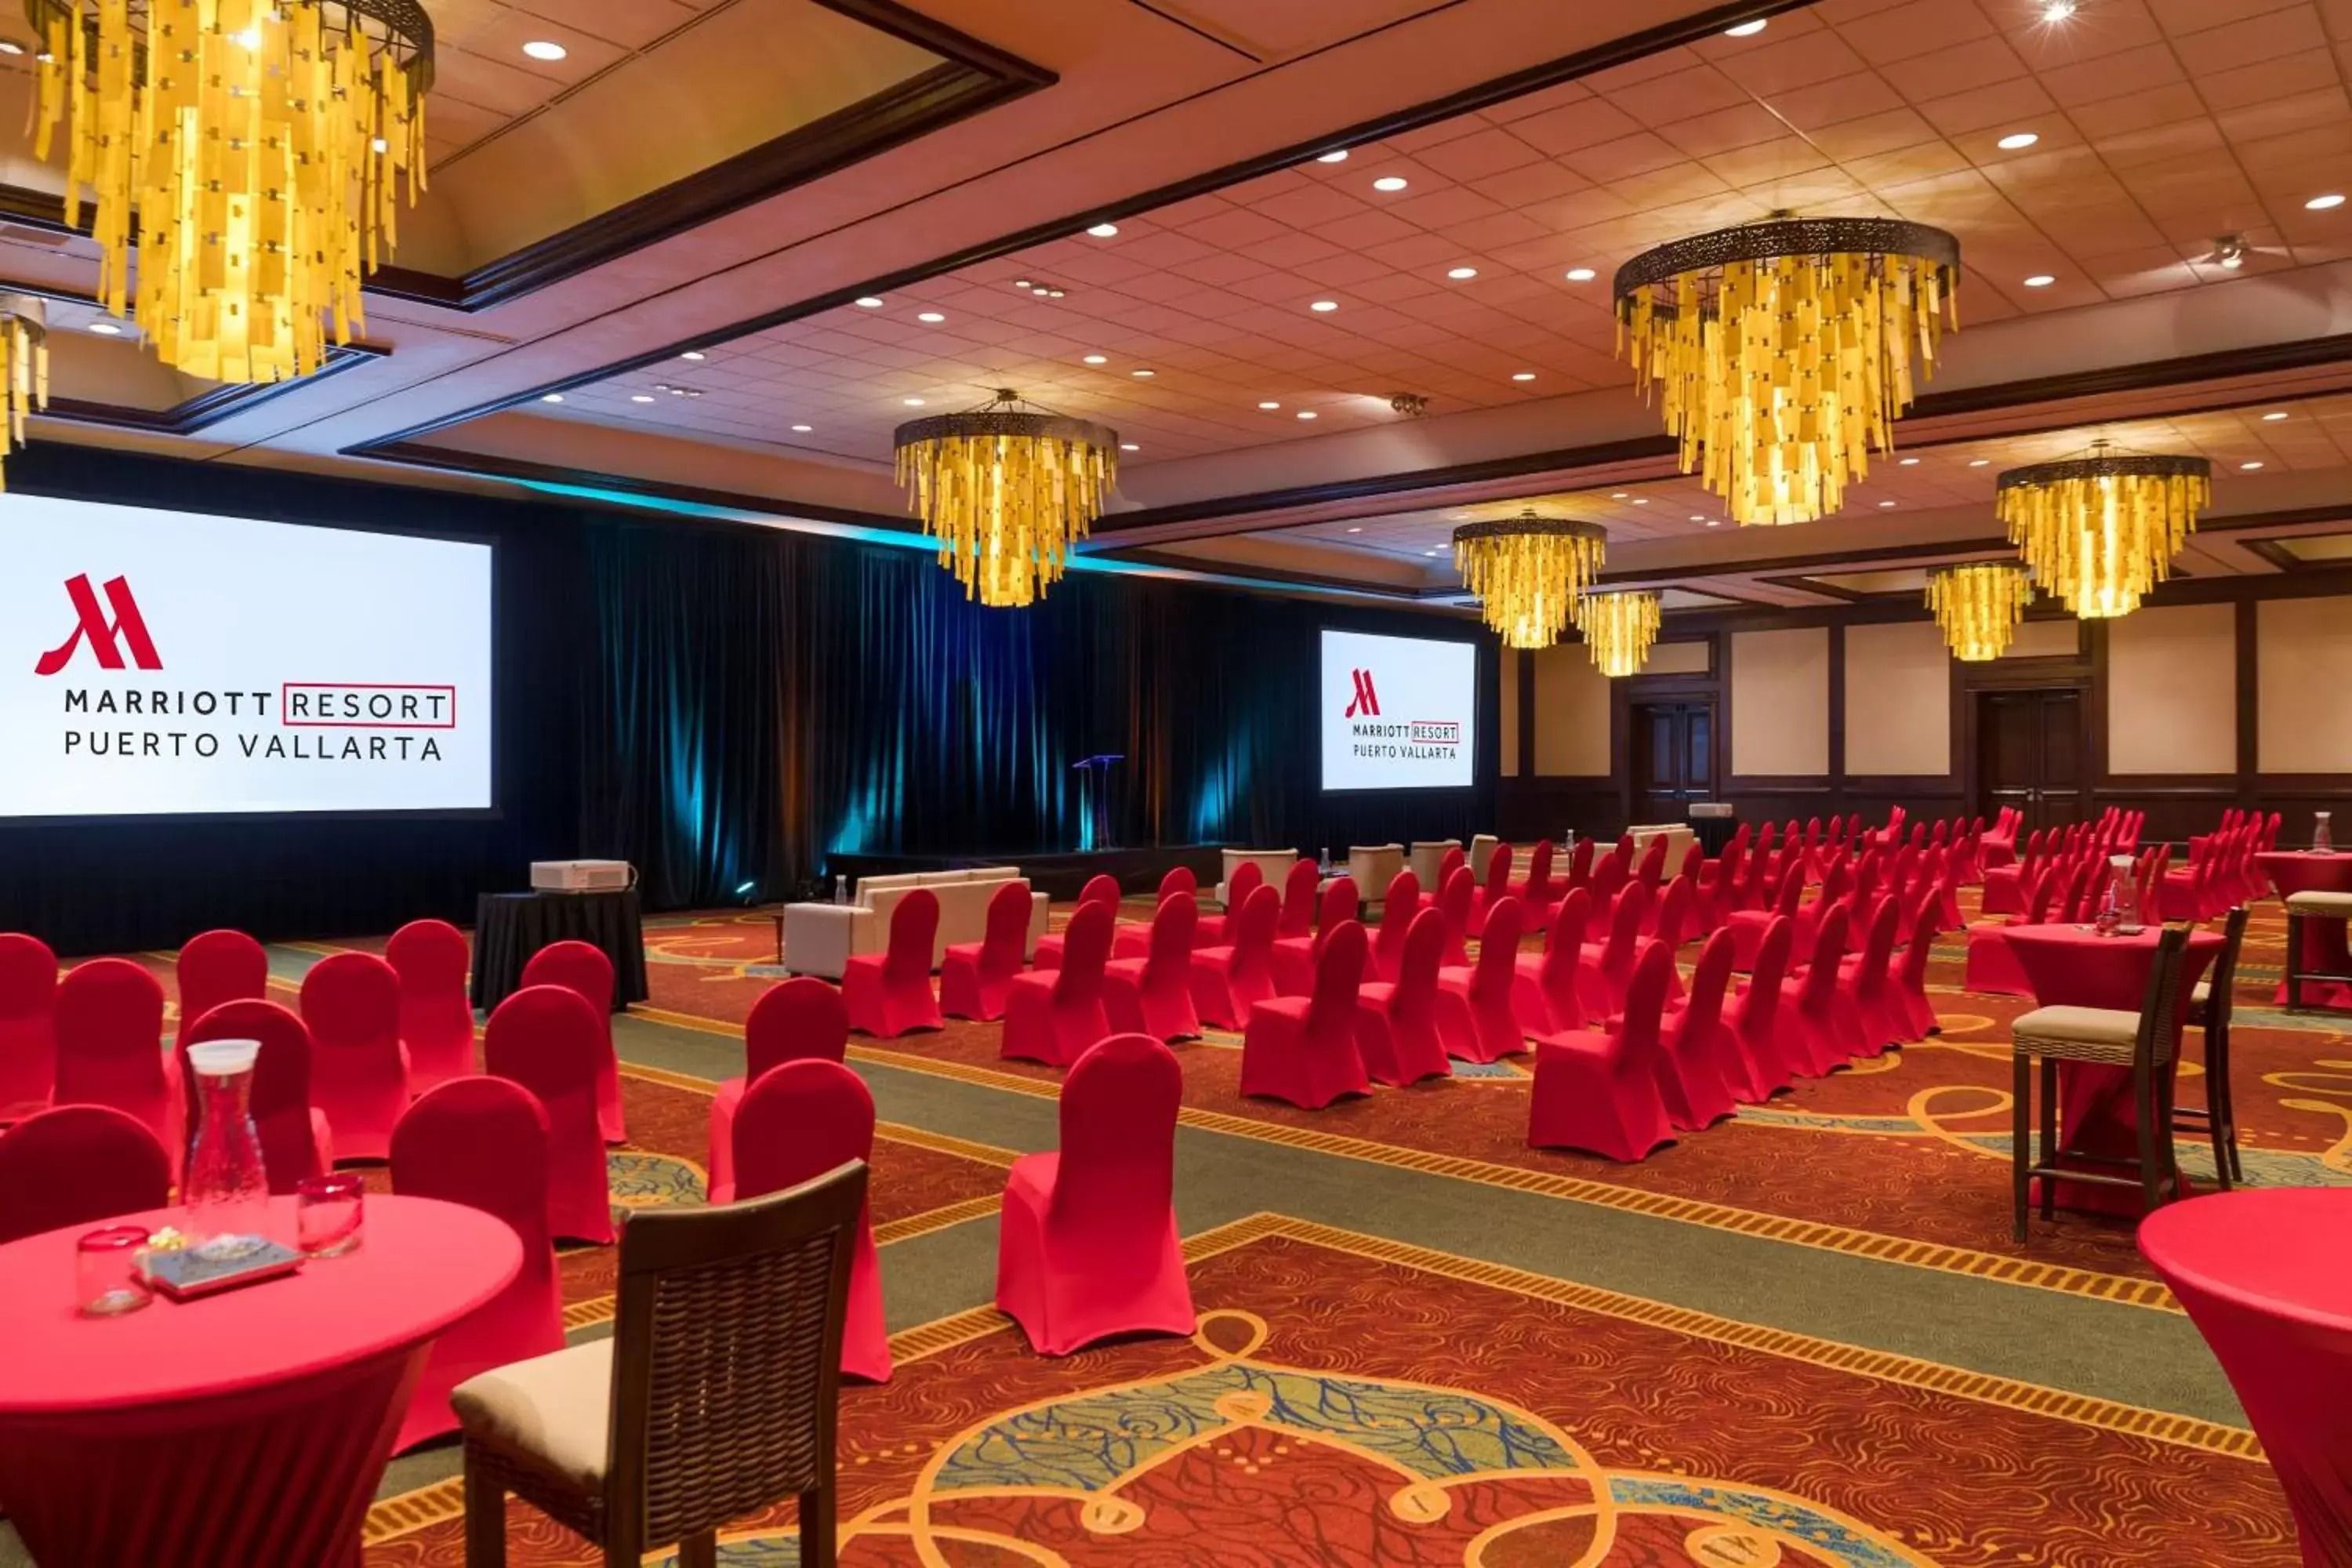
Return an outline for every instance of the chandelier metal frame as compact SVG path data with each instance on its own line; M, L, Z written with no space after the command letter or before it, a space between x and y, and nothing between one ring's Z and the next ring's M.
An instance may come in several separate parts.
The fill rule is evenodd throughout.
M961 412L921 417L898 426L893 438L896 473L928 535L939 540L939 563L953 572L970 597L999 608L1029 605L1063 575L1076 545L1086 538L1117 478L1118 432L1107 426L1026 405L1018 391L1003 387L986 403Z
M1582 520L1543 516L1528 508L1514 518L1477 521L1456 527L1452 535L1455 562L1466 587L1480 600L1485 623L1511 648L1531 649L1552 646L1571 618L1579 597L1604 560L1607 531L1601 525Z

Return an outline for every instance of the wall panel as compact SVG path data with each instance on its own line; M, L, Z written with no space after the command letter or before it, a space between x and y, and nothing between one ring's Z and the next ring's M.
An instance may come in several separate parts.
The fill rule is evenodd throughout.
M1822 775L1830 769L1829 731L1830 635L1828 628L1800 629L1737 633L1729 638L1732 775L1745 778Z
M2352 726L2337 719L2347 671L2352 671L2352 597L2266 600L2256 606L2258 766L2265 773L2319 773L2352 771ZM2313 722L2315 710L2328 713L2327 721Z
M1537 710L1532 773L1539 776L1606 777L1612 773L1612 705L1609 681L1593 668L1588 651L1580 645L1568 644L1539 650L1531 655Z
M2234 773L2237 764L2235 606L2221 604L2142 609L2110 623L2107 631L2107 771L2110 775Z
M1848 775L1947 775L1952 771L1950 660L1940 630L1930 622L1899 622L1850 626L1845 632L1844 766Z
M1504 647L1496 662L1498 670L1500 726L1500 773L1505 778L1517 777L1521 771L1520 695L1520 677L1524 657L1516 650Z

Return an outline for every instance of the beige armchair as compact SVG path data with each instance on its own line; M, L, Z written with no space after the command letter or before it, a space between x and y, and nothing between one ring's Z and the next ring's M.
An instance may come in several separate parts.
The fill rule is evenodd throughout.
M1377 907L1383 902L1391 880L1404 868L1405 850L1403 845L1392 843L1380 846L1352 846L1349 850L1348 873L1354 880L1361 897L1368 906Z
M1458 837L1437 841L1413 841L1409 851L1409 864L1420 883L1424 896L1434 896L1438 889L1439 869L1447 850L1463 847Z

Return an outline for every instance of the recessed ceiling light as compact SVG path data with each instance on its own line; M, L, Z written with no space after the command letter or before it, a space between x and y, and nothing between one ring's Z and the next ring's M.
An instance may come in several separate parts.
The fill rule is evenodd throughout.
M924 311L919 313L917 318L919 321L929 324L938 324L943 322L946 319L942 313L935 311Z
M1084 355L1082 363L1091 365L1099 365L1107 363L1107 356L1097 353Z
M1086 230L1087 235L1099 238L1107 238L1116 237L1119 231L1116 225L1106 222L1092 226Z
M551 62L560 61L567 58L568 50L562 44L546 40L531 40L522 45L522 52L533 59Z
M1746 37L1755 36L1766 30L1768 20L1759 18L1734 26L1726 29L1726 36L1735 37Z
M1649 498L1643 497L1638 497L1633 499L1633 504L1639 506L1649 504Z
M650 404L656 401L655 397L651 395L644 394L632 395L632 402L639 404Z
M903 405L910 407L919 407L925 405L926 400L920 397L909 396L902 399Z
M1887 499L1877 503L1881 509L1890 509L1895 507L1896 501Z
M1261 401L1257 405L1259 409L1268 411L1279 409L1281 405L1278 401Z
M1148 379L1156 376L1156 371L1147 368L1134 370L1130 374L1132 377L1139 379Z
M1350 534L1360 534L1363 531L1360 526L1350 526L1345 531Z
M880 297L866 296L858 298L854 301L857 307L866 309L881 309L885 304L885 300Z
M1318 417L1317 412L1313 410L1301 410L1297 413L1296 417L1300 420L1310 421Z
M2265 413L2262 417L2264 422L2275 422L2282 421L2289 417L2288 412L2281 410Z
M545 403L551 404L562 404L566 401L564 395L559 392L543 395L541 400Z
M1377 178L1372 183L1372 187L1377 191L1387 193L1401 191L1407 188L1408 182L1404 177L1391 175Z
M100 335L113 336L121 335L123 330L121 326L114 322L107 321L97 321L89 323L88 331Z
M2026 278L2022 280L2025 287L2032 288L2042 288L2050 286L2056 280L2053 275L2036 274Z
M2021 150L2036 144L2040 139L2037 132L2018 132L2001 137L1996 143L2000 150Z
M1522 383L1532 382L1536 377L1536 374L1528 370L1517 373L1514 373L1511 378L1514 382Z
M1591 281L1596 276L1595 269L1589 268L1580 267L1568 270L1565 275L1567 279L1573 282Z
M704 352L689 350L682 353L679 357L684 360L699 363L707 360L707 355Z
M1349 155L1348 149L1339 149L1319 155L1316 161L1322 163L1334 164L1346 162Z
M1629 492L1612 492L1611 499L1617 500L1624 500L1629 499Z
M24 45L13 39L0 39L0 54L11 56L21 56L26 51Z
M2244 461L2239 465L2241 469L2247 471L2256 470L2263 468L2264 464L2259 460Z
M795 433L813 433L813 426L805 424L795 424L791 426L791 430Z
M1319 313L1328 313L1339 310L1338 301L1324 300L1311 302L1309 307L1310 310Z
M1424 550L1424 556L1434 557L1441 552L1436 549Z
M2076 15L2077 6L2074 0L2045 0L2041 11L2041 19L2046 24L2063 23Z
M1688 520L1695 522L1705 522L1706 519L1704 514L1692 514Z
M1710 528L1720 527L1720 520L1709 519L1706 525Z
M1909 457L1899 459L1899 466L1918 466L1921 459L1916 457Z
M2307 210L2328 210L2343 205L2346 199L2342 194L2331 193L2313 197L2306 201L2305 205Z
M1140 450L1139 445L1135 443L1120 443L1120 450L1132 452Z
M1448 269L1447 278L1456 280L1465 280L1479 276L1476 268L1464 266Z
M1990 459L1981 458L1970 460L1968 466L1975 468L1989 466Z

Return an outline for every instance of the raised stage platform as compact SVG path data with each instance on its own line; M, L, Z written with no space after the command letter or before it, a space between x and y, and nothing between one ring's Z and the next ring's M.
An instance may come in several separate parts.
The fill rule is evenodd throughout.
M1097 875L1113 875L1125 893L1150 893L1166 872L1179 865L1191 867L1203 889L1213 888L1221 872L1221 844L1129 847L1078 852L929 855L838 854L827 856L827 872L847 877L854 883L862 877L987 866L1011 865L1022 868L1034 889L1057 900L1075 899L1087 880Z

